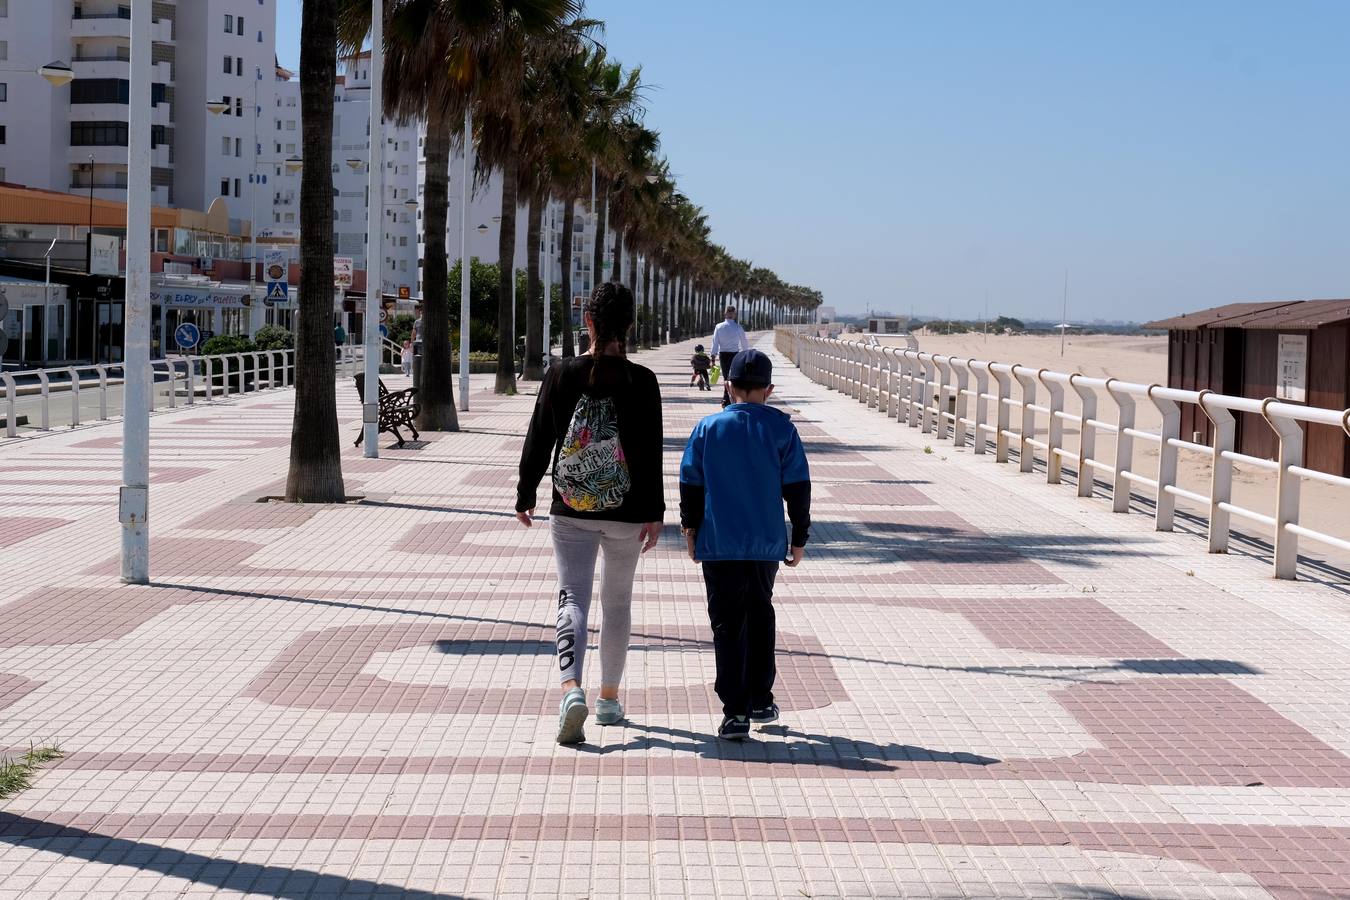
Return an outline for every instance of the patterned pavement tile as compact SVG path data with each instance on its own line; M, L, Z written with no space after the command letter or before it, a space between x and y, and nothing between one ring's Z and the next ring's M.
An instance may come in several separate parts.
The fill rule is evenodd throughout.
M256 502L284 490L292 395L279 391L161 412L152 421L152 569L157 582L144 588L117 584L115 504L120 436L115 424L58 432L0 447L0 542L9 579L0 583L0 753L22 753L32 741L56 740L66 753L28 791L0 803L0 896L361 896L407 892L447 896L761 896L1350 898L1350 602L1331 585L1271 583L1257 560L1209 557L1185 534L1154 534L1139 517L1117 517L962 451L924 453L933 440L816 385L777 358L778 397L798 423L813 464L816 521L805 567L780 573L777 594L780 723L733 747L715 740L714 670L701 580L672 527L639 567L621 725L587 728L587 745L557 748L550 628L554 588L547 528L521 529L512 519L516 459L533 396L496 397L476 378L462 429L371 460L343 447L346 493L365 498L336 508ZM640 356L663 384L670 523L680 447L720 395L689 391L683 345ZM338 390L341 434L355 434L360 409L347 380Z

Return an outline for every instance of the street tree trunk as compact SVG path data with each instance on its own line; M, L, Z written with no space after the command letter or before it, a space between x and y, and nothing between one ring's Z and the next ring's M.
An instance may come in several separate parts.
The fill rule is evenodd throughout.
M417 427L424 431L459 431L459 426L453 393L453 370L449 329L449 303L448 266L445 235L448 212L449 157L451 140L450 124L434 102L430 111L424 148L426 174L423 201L423 241L424 245L422 357L417 399L420 405Z
M498 355L494 391L499 394L512 394L516 392L513 354L515 337L512 325L514 263L518 175L515 154L510 153L503 167L500 233L499 239L498 344Z
M332 145L333 133L333 104L336 64L336 0L308 0L302 10L301 73L302 147L306 162L301 181L301 266L293 422L285 497L288 502L341 503L346 498L341 466L335 392Z
M618 284L622 284L623 260L625 246L625 234L621 220L616 219L614 223L615 239L614 256L609 281Z
M575 355L572 328L572 318L571 314L573 286L572 259L573 234L576 198L568 196L564 203L563 233L561 255L562 313L561 317L562 339L562 356L566 358Z
M656 308L652 294L653 284L653 268L651 258L646 256L643 267L643 304L646 311L646 321L644 345L645 349L651 349L655 347L656 319Z
M536 194L530 198L527 233L527 283L525 307L525 356L521 379L529 381L541 381L544 375L542 333L545 304L540 274L540 253L545 204L542 195Z

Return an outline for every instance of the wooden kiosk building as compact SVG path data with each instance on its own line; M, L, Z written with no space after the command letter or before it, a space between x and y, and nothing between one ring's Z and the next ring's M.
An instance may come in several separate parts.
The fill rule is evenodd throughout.
M1256 399L1276 398L1283 401L1338 410L1350 409L1350 299L1235 303L1146 324L1146 328L1168 331L1168 386L1176 389L1213 392ZM1305 466L1333 474L1350 477L1350 443L1343 429L1306 425ZM1259 415L1241 413L1237 416L1235 450L1260 458L1273 458L1279 450L1276 435ZM1185 403L1181 427L1183 438L1197 433L1204 442L1212 441L1212 426L1200 408Z

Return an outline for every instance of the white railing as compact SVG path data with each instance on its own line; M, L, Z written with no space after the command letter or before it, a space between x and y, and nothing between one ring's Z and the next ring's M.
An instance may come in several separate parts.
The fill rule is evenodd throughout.
M1350 489L1350 478L1304 466L1305 425L1350 430L1350 410L1320 409L1271 399L1259 400L1055 372L1049 370L821 338L780 329L776 336L776 346L813 380L875 408L888 417L985 456L991 448L995 462L1007 462L1016 454L1021 472L1031 472L1043 461L1048 483L1060 484L1065 463L1077 468L1077 494L1092 497L1096 472L1108 479L1113 512L1128 513L1132 486L1153 494L1156 530L1172 531L1179 497L1207 509L1209 552L1222 554L1229 549L1232 516L1258 523L1274 532L1274 570L1277 578L1295 579L1300 538L1350 552L1350 538L1300 525L1300 499L1304 482ZM1275 473L1274 502L1268 514L1233 503L1234 463ZM1235 451L1236 415L1248 413L1272 428L1279 447L1274 459L1265 459ZM1178 481L1179 454L1194 454L1212 465L1208 493L1186 489ZM1193 404L1213 426L1211 444L1180 437L1181 407ZM1157 462L1136 463L1136 440L1156 449ZM1156 430L1139 424L1139 406L1144 406L1161 421ZM1109 455L1098 450L1097 437L1113 436L1115 451ZM1065 425L1079 430L1076 449L1065 445ZM1108 421L1098 409L1109 404L1115 411L1114 421ZM1076 413L1067 408L1066 395L1075 397Z
M292 387L294 380L295 350L251 351L213 356L171 357L152 361L152 409L178 407L180 390L187 406L201 399L209 403L235 395ZM5 435L10 438L19 436L18 416L36 414L39 432L53 431L53 413L61 417L60 424L71 428L81 426L84 415L81 398L97 390L99 421L120 413L123 364L98 364L0 373L4 394ZM59 412L64 405L69 413Z

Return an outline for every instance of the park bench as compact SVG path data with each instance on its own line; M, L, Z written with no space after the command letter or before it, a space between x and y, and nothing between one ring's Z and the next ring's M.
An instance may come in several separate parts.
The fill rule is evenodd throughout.
M379 389L378 427L380 433L392 433L397 439L397 447L404 447L405 441L399 429L405 426L411 430L413 439L418 441L419 435L413 421L421 409L415 398L417 391L415 387L390 393L382 381L378 381ZM354 378L361 402L365 404L364 389L364 374L356 374ZM360 446L364 437L364 425L356 438L355 445Z

